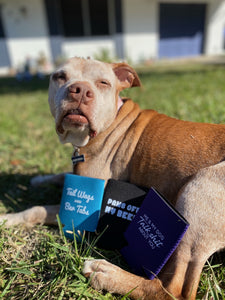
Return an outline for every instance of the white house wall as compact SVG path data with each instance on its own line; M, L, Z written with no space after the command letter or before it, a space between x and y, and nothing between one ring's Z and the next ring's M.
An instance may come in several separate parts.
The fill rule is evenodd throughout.
M135 62L142 60L147 60L152 58L156 58L158 54L158 5L156 0L123 0L123 12L124 40L125 56Z
M50 62L51 58L51 55L49 49L49 45L48 38L42 37L38 37L36 38L24 38L12 39L8 39L7 43L8 49L11 59L11 65L14 69L22 66L20 65L24 65L25 61L28 59L35 61L43 54Z
M212 0L209 6L207 20L206 28L207 28L206 34L205 47L205 53L209 55L221 54L224 53L225 31L225 1L217 0Z
M16 67L24 62L27 57L33 59L37 59L42 52L49 60L51 56L49 46L49 41L46 21L43 3L42 4L42 0L1 0L2 8L2 14L3 22L5 30L6 37L6 42L10 58L11 67Z
M79 56L84 57L94 57L98 54L103 50L107 50L107 51L111 58L116 56L114 43L114 39L109 37L101 37L97 38L73 38L64 38L63 41L62 46L62 50L63 54L67 57Z

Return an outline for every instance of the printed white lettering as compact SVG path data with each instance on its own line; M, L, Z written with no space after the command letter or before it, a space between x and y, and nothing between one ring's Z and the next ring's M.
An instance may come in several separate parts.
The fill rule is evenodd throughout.
M128 205L127 208L127 210L133 212L137 213L139 209L138 207L132 205Z
M89 215L89 211L87 209L86 211L86 206L78 205L77 206L77 213L85 215Z
M67 195L72 196L76 196L77 190L78 189L74 189L74 191L72 188L68 187L67 190Z
M121 217L123 212L122 210L118 210L117 215L117 217Z
M139 228L138 229L144 238L145 238L152 249L159 248L162 246L163 246L164 235L158 230L156 225L151 221L147 215L143 215L145 216L140 216L140 218L137 223L139 224Z
M72 205L68 202L65 202L65 210L74 211L75 211L75 207L71 206Z
M105 213L111 213L111 215L114 215L116 211L116 208L110 207L111 206L106 206L105 211Z
M120 208L125 209L126 208L126 204L116 200L114 200L110 198L109 198L107 202L108 205L112 205L111 206Z
M92 196L85 193L87 192L84 191L78 191L78 195L77 193L78 198L85 199L87 204L88 203L90 202L88 201L93 201L94 200L94 196L92 194Z
M69 187L65 190L67 190L67 193L65 193L69 196L76 197L82 200L85 200L87 204L88 202L89 204L89 202L94 200L94 196L92 195L86 194L86 192L85 191L81 191L77 189L73 189L70 187Z
M128 212L124 211L122 214L122 218L125 219L127 219Z
M134 217L134 215L130 213L129 213L127 217L127 220L132 221Z
M107 204L111 204L112 203L112 199L110 197L107 202Z

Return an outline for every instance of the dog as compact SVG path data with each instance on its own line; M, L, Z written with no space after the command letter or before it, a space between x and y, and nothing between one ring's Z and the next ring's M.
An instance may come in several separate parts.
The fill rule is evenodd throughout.
M111 178L128 182L141 186L154 187L168 199L189 222L190 226L178 247L160 273L158 278L151 280L132 274L104 260L89 260L85 262L83 270L84 275L90 278L91 285L97 289L119 294L126 294L130 292L130 297L134 299L152 299L157 300L174 299L195 299L202 269L209 256L225 247L225 131L225 125L220 125L200 123L178 120L152 110L141 110L138 105L130 99L120 99L120 92L127 88L142 86L140 80L134 69L125 63L105 63L94 60L75 57L69 60L51 75L49 89L49 103L51 112L55 120L56 131L61 143L71 143L74 148L74 155L84 155L86 161L77 163L73 168L73 172L79 175L100 178L107 180ZM22 223L29 224L43 223L50 224L55 224L59 206L36 206L20 213L3 215L0 220L6 219L9 225ZM51 176L45 180L54 182L63 178L62 174L57 177ZM36 182L40 183L44 178L37 178Z

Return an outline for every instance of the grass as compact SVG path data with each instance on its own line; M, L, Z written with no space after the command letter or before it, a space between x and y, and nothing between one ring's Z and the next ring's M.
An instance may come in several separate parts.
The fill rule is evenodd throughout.
M60 144L55 133L53 120L50 114L47 101L48 78L42 81L33 78L30 82L18 82L13 78L0 78L0 168L0 213L19 211L34 204L59 203L62 189L49 185L38 188L31 187L29 183L31 178L38 174L48 174L71 170L70 157L72 150L70 146ZM115 263L121 265L123 261L117 252L107 252L99 249L93 245L93 237L88 235L82 245L66 240L59 227L36 226L32 228L17 227L8 229L1 224L0 231L0 299L123 299L118 296L99 293L90 288L87 281L81 273L82 264L86 257L106 257ZM221 123L225 123L225 65L188 65L153 66L139 70L143 85L143 89L134 89L124 92L125 96L130 96L144 108L152 108L175 117L188 120ZM198 299L225 299L225 257L224 252L213 256L205 266L198 292Z

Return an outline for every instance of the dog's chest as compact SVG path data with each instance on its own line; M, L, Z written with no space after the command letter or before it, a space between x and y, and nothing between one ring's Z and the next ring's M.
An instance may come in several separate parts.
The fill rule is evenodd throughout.
M89 161L81 162L80 162L74 166L73 167L73 173L81 176L94 177L92 178L108 179L110 176L110 171L108 166L107 165L103 165L99 160L92 161L88 160Z
M100 154L90 157L88 154L84 154L84 162L78 162L77 164L73 165L73 173L82 176L92 177L107 180L110 178L113 178L119 180L123 180L127 181L128 179L128 164L121 160L121 158L116 155L111 157L109 154L103 153L99 153Z

